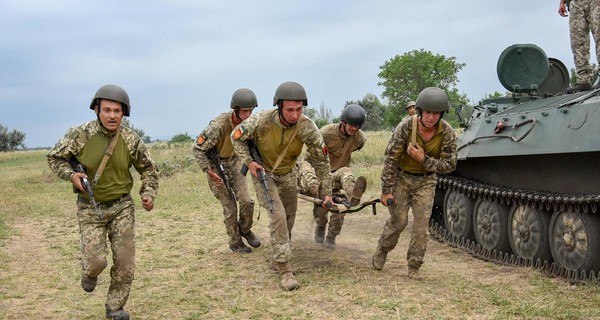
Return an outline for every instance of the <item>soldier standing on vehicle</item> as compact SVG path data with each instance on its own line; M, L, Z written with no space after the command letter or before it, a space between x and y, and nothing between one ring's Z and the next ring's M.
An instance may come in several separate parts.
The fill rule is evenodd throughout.
M269 222L271 245L273 252L272 260L280 275L280 286L285 290L295 290L300 286L292 272L290 261L292 254L290 241L297 210L297 172L295 168L297 157L302 153L303 144L307 146L307 159L314 166L318 176L323 183L324 204L332 204L331 195L331 176L326 147L315 123L303 114L303 109L307 104L307 96L304 87L297 82L289 81L279 85L275 93L273 104L277 109L263 111L250 117L233 129L231 136L235 151L251 172L254 186L261 206L270 211ZM246 141L252 139L262 159L261 165L252 158ZM263 186L259 178L259 170L264 170L267 185Z
M365 133L360 129L364 123L366 115L364 109L356 104L348 104L341 113L340 122L327 125L319 129L328 150L333 182L332 190L334 194L343 189L348 198L350 206L355 206L359 204L362 196L367 186L367 180L362 176L355 178L349 167L352 153L361 149L366 141ZM326 237L325 232L328 221L328 209L321 206L315 206L313 211L316 220L315 239L317 243L325 243L328 248L334 249L336 236L340 234L344 220L345 214L332 212L329 221L329 229ZM300 183L299 187L302 191L302 186L308 186L307 194L314 192L314 185L318 180L314 174L314 169L304 160L298 165Z
M571 88L567 89L567 93L573 93L592 89L591 82L594 76L594 71L590 64L590 30L594 40L597 62L600 63L600 2L597 0L560 0L558 12L562 17L569 17L569 23L571 47L573 53L577 79L577 84Z
M381 178L382 186L381 203L387 206L391 217L387 220L372 259L372 267L376 270L381 270L385 264L388 252L395 248L401 233L408 223L408 208L412 207L413 217L413 225L407 257L409 277L417 277L425 254L429 237L428 224L432 209L436 184L436 173L448 174L456 169L456 144L454 131L450 124L442 119L443 113L449 109L449 101L446 93L441 89L433 87L423 89L417 98L416 105L418 114L399 124L392 135L385 152Z
M121 125L123 116L130 116L130 104L128 94L121 87L114 85L104 85L97 91L89 107L96 112L97 119L70 129L65 135L49 152L47 157L50 168L61 178L71 182L79 193L77 199L77 214L81 244L82 288L87 292L91 292L95 289L98 275L107 267L107 235L111 245L113 264L110 273L111 279L105 306L107 319L129 319L129 315L123 308L127 301L134 276L135 262L134 215L134 202L130 194L134 182L129 168L133 167L139 172L141 180L140 194L142 206L148 211L153 209L158 187L158 169L141 139L133 130ZM87 193L81 183L89 177L95 177L91 183L94 194L93 198ZM87 168L85 173L75 172L69 161L77 162ZM98 204L96 209L92 203Z
M256 248L260 246L261 242L251 230L253 224L254 202L249 195L245 177L240 173L241 165L240 158L235 155L230 137L233 128L249 117L257 106L257 98L252 90L244 88L240 88L233 93L230 106L232 110L221 114L211 121L198 137L193 149L193 154L203 171L207 173L209 186L215 197L220 201L223 208L224 222L229 239L229 247L233 252L244 253L251 253L251 248L245 245L241 238L245 238L250 246ZM222 163L225 178L218 174L217 162ZM206 154L212 152L212 159ZM239 204L239 222L238 219L238 202Z

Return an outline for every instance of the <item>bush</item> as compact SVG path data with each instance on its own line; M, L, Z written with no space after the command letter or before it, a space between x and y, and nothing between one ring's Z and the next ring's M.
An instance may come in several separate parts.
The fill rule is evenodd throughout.
M25 133L15 130L9 132L7 127L1 124L0 125L0 151L13 151L20 147L23 149L27 148L24 143L25 137Z

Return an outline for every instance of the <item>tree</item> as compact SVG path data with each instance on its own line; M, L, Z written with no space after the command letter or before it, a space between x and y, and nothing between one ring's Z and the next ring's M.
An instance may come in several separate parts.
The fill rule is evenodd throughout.
M365 131L373 131L386 129L386 125L384 121L385 108L376 95L370 93L364 96L361 100L353 101L346 101L345 107L351 104L357 104L361 106L365 110L366 116L365 121L361 129Z
M5 151L13 151L20 147L23 149L27 148L24 143L26 134L20 131L13 130L9 133L8 128L1 124L0 125L0 151L4 152Z
M446 91L449 97L451 105L469 105L469 101L465 94L459 94L457 87L458 79L457 74L466 64L457 62L455 57L447 57L443 55L433 53L424 49L420 49L397 55L380 66L381 71L378 75L381 80L378 85L386 87L381 95L389 101L385 116L385 121L388 126L393 127L407 114L404 108L408 101L415 100L420 92L427 87L438 87ZM456 125L456 117L453 112L448 112L448 116L444 118Z
M127 127L133 130L137 135L141 137L143 142L145 143L149 143L151 142L151 138L148 136L146 136L144 130L143 130L139 128L135 128L129 119L129 118L124 117L123 116L122 121L123 126Z
M318 111L312 108L306 108L303 113L307 116L314 121L318 128L320 128L330 123L334 120L332 110L328 108L327 109L323 103L321 103Z

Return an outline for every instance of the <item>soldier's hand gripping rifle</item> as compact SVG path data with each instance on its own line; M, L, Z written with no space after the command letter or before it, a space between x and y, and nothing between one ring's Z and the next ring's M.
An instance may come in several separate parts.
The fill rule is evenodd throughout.
M98 216L98 218L103 219L103 214L94 198L94 192L90 183L87 178L81 178L82 185L88 194L90 201L94 208ZM80 163L78 161L75 157L71 157L68 161L74 170L76 172L85 174L85 167ZM74 185L73 190L74 193L78 193L80 192Z
M265 171L261 169L257 169L257 174L265 196L270 213L273 214L274 210L272 200L269 195L269 191L267 179ZM262 166L262 158L260 154L256 145L252 139L250 139L245 142L247 142L251 157L255 162ZM245 163L241 169L241 174L245 176L249 168Z
M236 197L234 192L229 181L225 172L224 167L218 154L216 147L214 147L205 152L210 161L212 161L216 168L218 174L221 178L228 192L230 199L236 201Z

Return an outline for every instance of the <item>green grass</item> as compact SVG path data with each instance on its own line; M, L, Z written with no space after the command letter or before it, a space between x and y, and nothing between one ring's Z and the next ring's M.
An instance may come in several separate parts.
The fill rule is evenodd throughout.
M191 144L157 144L149 146L151 154L164 171L154 211L147 212L142 209L137 194L140 182L135 183L137 256L136 277L126 309L137 319L589 319L600 317L600 288L592 285L571 286L565 282L547 277L533 270L496 265L475 259L459 250L430 240L420 280L406 278L406 253L411 225L403 232L397 248L389 254L385 268L380 272L369 270L370 259L388 214L384 207L380 206L375 217L369 209L347 215L342 233L337 239L338 249L331 251L313 242L314 225L311 204L300 201L293 236L293 268L302 286L297 292L283 292L278 287L278 277L269 267L270 246L267 212L260 207L261 217L252 228L265 244L248 255L233 254L228 249L221 207L208 188L205 176L191 157ZM110 281L108 268L101 274L97 290L88 295L80 287L79 246L78 228L75 213L75 197L68 182L57 179L47 166L44 150L0 154L0 211L0 307L3 319L97 319L103 317L105 296ZM390 136L389 132L369 132L366 147L354 155L355 175L365 175L369 185L367 194L378 196L383 152Z

